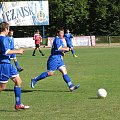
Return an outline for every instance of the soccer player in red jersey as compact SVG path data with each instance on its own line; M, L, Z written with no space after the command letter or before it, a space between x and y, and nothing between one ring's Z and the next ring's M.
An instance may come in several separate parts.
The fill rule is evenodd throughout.
M39 31L38 29L34 35L33 40L35 40L35 48L33 52L32 56L35 56L35 53L38 48L39 50L39 51L43 57L45 55L43 53L40 49L40 43L42 40L42 38L39 32Z

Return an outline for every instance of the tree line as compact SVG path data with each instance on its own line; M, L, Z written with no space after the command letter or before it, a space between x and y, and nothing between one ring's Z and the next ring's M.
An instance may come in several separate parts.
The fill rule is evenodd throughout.
M49 23L51 23L47 26L45 26L45 35L48 36L54 36L56 28L61 27L62 27L65 29L70 29L73 34L76 35L91 35L89 34L96 35L109 35L107 34L116 35L120 35L120 0L49 0ZM22 29L22 32L27 33L28 36L32 36L34 29L42 29L42 26L31 26L25 27L21 26L23 27L15 27L15 29L16 31L20 29ZM11 0L5 0L8 1L13 1ZM19 1L21 0L16 0ZM23 0L26 1L28 0Z
M74 34L79 35L89 35L87 34L102 35L111 34L116 35L120 34L120 0L51 0L49 1L50 19L50 26L47 28L51 30L54 29L58 26L71 29Z

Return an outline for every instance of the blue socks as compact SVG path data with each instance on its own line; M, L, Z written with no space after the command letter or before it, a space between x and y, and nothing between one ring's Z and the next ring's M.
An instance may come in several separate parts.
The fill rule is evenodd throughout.
M74 55L75 54L73 49L71 49L72 54Z
M66 82L69 87L73 86L72 82L71 81L71 80L67 74L66 74L62 76L64 77L63 78L65 82Z
M16 105L20 105L21 103L21 87L17 86L15 86L14 89L15 97Z
M36 82L47 77L48 77L48 72L44 72L35 78L34 79L35 83ZM66 74L62 76L64 77L63 78L66 83L67 83L68 87L72 87L73 85L71 81L71 80L67 74Z
M20 68L18 62L19 61L16 61L14 62L17 69L19 69Z
M44 72L35 78L34 79L35 83L36 82L47 77L48 77L48 72Z

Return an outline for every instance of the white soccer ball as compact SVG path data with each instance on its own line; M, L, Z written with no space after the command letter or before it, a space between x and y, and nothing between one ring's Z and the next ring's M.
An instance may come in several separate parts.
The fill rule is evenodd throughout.
M107 95L107 91L105 89L101 88L99 90L98 88L97 94L98 98L105 98Z

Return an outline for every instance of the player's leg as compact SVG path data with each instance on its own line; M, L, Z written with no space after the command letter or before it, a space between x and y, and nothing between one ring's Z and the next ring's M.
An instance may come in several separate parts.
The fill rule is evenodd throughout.
M11 78L15 84L14 88L15 100L15 109L19 110L20 109L26 109L30 107L28 106L26 106L21 103L21 82L22 82L20 77L17 75L18 76L14 77Z
M61 66L59 69L60 72L62 73L64 81L66 82L69 88L69 89L71 92L77 89L77 87L78 89L80 85L74 85L71 80L67 73L67 70L65 66Z
M71 50L71 54L72 52L73 57L77 57L79 56L75 55L75 50L74 52L73 45L71 44L67 44L67 48L68 46Z
M43 52L41 50L39 46L38 50L39 48L39 52L40 52L42 56L44 56Z
M10 77L14 83L14 87L15 101L15 109L19 110L20 109L25 109L30 107L28 106L26 106L22 104L21 99L21 85L22 81L20 77L19 76L19 75L16 70L13 66L12 64L10 70L11 70L10 73Z
M21 82L22 82L19 76L20 75L16 75L16 76L11 78L15 85L14 86L15 100L16 101L15 105L20 105L21 103Z
M35 56L35 53L37 49L37 46L35 46L35 48L33 52L32 56Z
M36 83L37 82L41 80L47 78L45 77L53 76L54 75L54 71L57 69L57 65L56 60L54 60L50 58L49 58L47 62L47 70L49 71L44 72L38 76L34 78L31 79L31 88L34 88Z
M6 89L6 85L8 81L9 77L9 68L7 63L7 65L3 63L4 64L0 64L0 92Z
M13 60L18 72L20 72L24 70L24 69L20 67L17 59L16 56L13 58Z
M40 48L40 44L38 47L38 48L41 55L44 56L44 55Z
M6 83L0 83L0 92L6 89Z
M73 57L77 57L79 56L75 55L75 50L74 52L73 46L69 46L69 47L71 50Z
M51 76L55 73L52 71L47 71L42 73L36 77L31 79L31 88L34 88L36 83L41 80L46 78L47 77Z
M75 54L73 47L71 49L72 55L76 55Z

